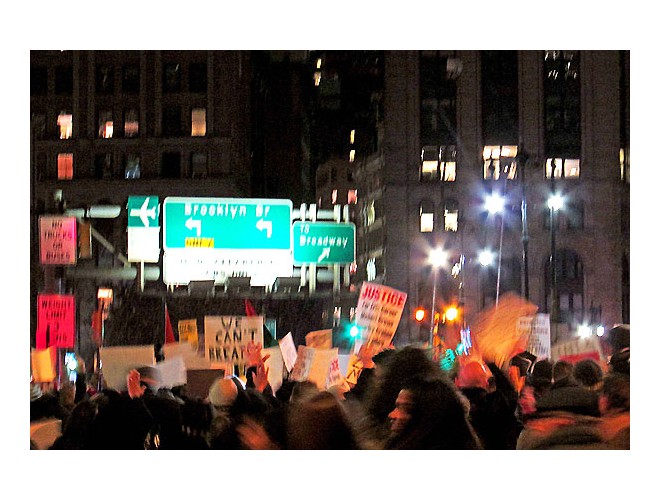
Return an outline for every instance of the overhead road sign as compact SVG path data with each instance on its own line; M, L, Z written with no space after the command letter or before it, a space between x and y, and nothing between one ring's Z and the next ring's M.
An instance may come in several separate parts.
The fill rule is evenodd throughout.
M294 264L313 264L322 265L351 263L355 261L355 235L356 231L354 223L314 222L298 221L293 224L292 231Z
M149 227L159 227L159 201L157 196L129 196L127 206L128 217L127 222L127 227L136 227L140 228Z
M127 208L128 258L129 262L159 262L160 256L160 230L159 217L160 213L159 198L156 196L128 196Z
M199 198L169 197L163 201L163 246L164 250L177 249L236 249L291 250L291 241L292 201L279 199L222 198Z

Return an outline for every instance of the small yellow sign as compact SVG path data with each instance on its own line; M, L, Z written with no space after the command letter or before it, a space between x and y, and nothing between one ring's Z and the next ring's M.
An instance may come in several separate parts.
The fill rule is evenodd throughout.
M203 238L189 237L185 239L185 248L214 248L214 238Z

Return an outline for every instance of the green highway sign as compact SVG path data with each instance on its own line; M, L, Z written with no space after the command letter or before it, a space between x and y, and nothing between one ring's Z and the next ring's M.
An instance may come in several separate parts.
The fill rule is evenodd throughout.
M279 199L166 197L163 203L163 246L165 250L194 248L201 249L286 249L291 250L291 235L292 201Z
M351 263L355 261L355 225L351 223L297 221L292 226L293 243L293 254L294 264L314 264L321 265Z
M128 219L127 224L128 227L142 228L149 227L159 227L159 200L157 196L129 196L127 206Z

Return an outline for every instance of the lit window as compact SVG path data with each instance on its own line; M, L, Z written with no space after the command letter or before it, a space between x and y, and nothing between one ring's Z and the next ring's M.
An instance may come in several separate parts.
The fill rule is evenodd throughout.
M353 149L354 150L350 150L349 155L349 162L354 162L355 158L355 150Z
M484 147L483 154L484 179L491 179L496 180L505 177L508 179L513 179L516 177L517 165L515 159L517 155L517 146L509 145L490 145Z
M124 137L137 137L139 130L139 122L137 110L131 109L125 112L124 123Z
M314 74L314 85L318 87L320 85L321 79L321 73L320 71L316 71Z
M191 136L206 136L206 108L192 108L192 127Z
M432 232L434 223L434 213L421 213L420 216L420 232Z
M458 231L458 203L453 200L448 200L445 202L444 213L444 231L449 232L454 232Z
M316 67L317 69L321 69L322 64L322 60L321 58L317 58Z
M353 128L350 133L350 144L354 144L355 140L355 131Z
M57 156L58 180L67 180L73 178L73 153L59 153Z
M422 149L421 158L422 163L421 168L421 176L422 180L427 179L433 179L437 178L439 161L438 148L433 146L426 146Z
M358 193L356 189L350 189L348 190L347 203L350 204L357 204L358 198Z
M337 203L337 199L338 193L337 189L333 189L332 192L332 204L336 204Z
M441 169L443 173L443 181L456 181L456 161L449 161L447 162L441 162Z
M111 111L103 111L99 113L99 137L107 139L112 138L113 134L113 120Z
M432 232L434 228L434 204L429 201L422 201L420 204L420 232L425 233Z
M556 178L579 178L580 174L580 159L547 158L546 163L545 174L547 179Z
M57 124L59 128L59 139L70 139L72 136L72 115L63 112L58 115Z
M445 210L444 219L445 217L445 231L449 231L454 232L458 231L458 212L456 211Z
M367 268L367 277L368 281L374 281L377 275L376 263L374 258L372 258L368 260L366 268Z

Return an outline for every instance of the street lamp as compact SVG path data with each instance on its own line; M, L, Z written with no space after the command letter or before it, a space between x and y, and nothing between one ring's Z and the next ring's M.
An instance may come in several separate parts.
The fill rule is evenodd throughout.
M433 271L432 276L433 281L431 323L429 335L429 345L432 349L436 323L435 319L436 309L436 300L437 278L438 268L446 263L447 255L443 249L438 248L431 251L429 257L429 262L431 263Z
M491 215L500 214L500 234L499 241L498 264L497 273L496 296L495 305L497 309L499 298L500 283L501 271L502 248L503 238L504 200L504 198L495 193L488 197L486 201L486 207Z
M563 196L553 193L551 197L548 200L547 204L550 211L549 215L550 219L551 245L550 260L551 282L551 309L550 314L552 324L553 323L557 322L558 310L557 284L556 261L556 231L555 212L558 212L563 206Z

